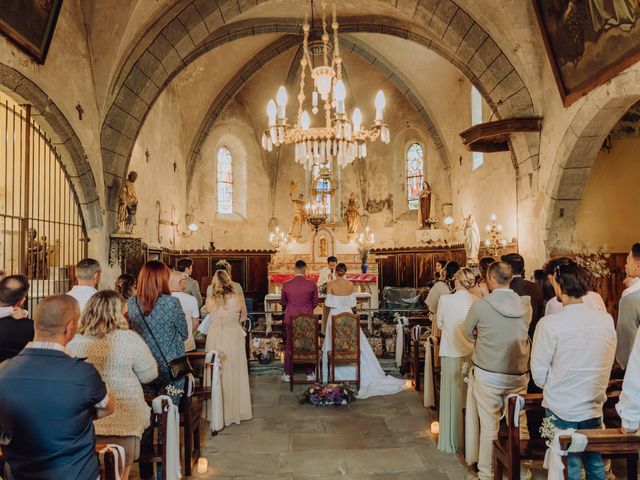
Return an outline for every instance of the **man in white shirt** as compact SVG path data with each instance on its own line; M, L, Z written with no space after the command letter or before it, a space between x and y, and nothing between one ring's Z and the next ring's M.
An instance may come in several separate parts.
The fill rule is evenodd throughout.
M101 276L101 268L100 264L97 260L90 258L86 258L77 263L75 272L77 283L67 294L71 296L77 300L80 306L81 313L82 313L88 301L97 291Z
M607 398L606 392L616 348L616 335L611 315L589 307L582 300L589 288L588 278L584 269L574 263L564 263L556 267L552 285L563 306L560 312L543 317L537 327L534 338L531 357L531 370L534 381L543 391L543 405L546 409L546 416L551 418L557 429L573 428L578 429L602 428L602 407ZM587 479L606 479L602 456L594 451L580 454L569 454L568 465L568 476L570 480L581 479L581 460L587 473Z
M616 359L621 366L625 368L629 360L629 358L640 322L640 243L636 243L632 246L628 255L625 270L627 277L624 284L628 287L623 291L619 304L617 327L617 332L618 344L616 354Z
M336 268L338 261L334 255L327 258L327 265L321 269L317 283L318 291L322 294L326 294L327 284L333 282L336 278L335 268ZM327 319L330 308L323 305L321 324L321 334L325 333Z
M175 271L171 273L169 285L173 296L178 299L184 312L188 329L188 337L185 343L185 351L192 351L196 349L195 341L193 335L194 328L197 328L200 318L199 310L196 298L189 294L184 292L186 285L186 274Z
M640 427L640 342L638 339L640 336L640 331L636 336L625 374L622 390L618 404L616 404L616 409L622 421L622 427L625 432L630 433L635 433Z

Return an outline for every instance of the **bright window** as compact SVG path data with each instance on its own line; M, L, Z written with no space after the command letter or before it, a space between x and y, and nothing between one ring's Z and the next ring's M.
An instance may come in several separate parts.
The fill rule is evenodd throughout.
M331 212L331 184L330 179L325 176L321 176L320 169L318 165L314 165L312 173L313 173L313 179L314 189L316 197L315 200L318 202L324 203L326 206L326 212L328 216Z
M422 145L415 143L410 145L406 153L407 175L407 184L408 206L409 210L415 210L419 208L420 193L424 176L424 153Z
M471 108L472 126L477 125L483 123L482 97L479 91L473 86L471 88ZM482 152L472 152L472 170L476 171L475 170L482 166L484 161Z
M233 163L231 151L226 147L222 147L218 150L217 159L217 213L228 214L233 213Z

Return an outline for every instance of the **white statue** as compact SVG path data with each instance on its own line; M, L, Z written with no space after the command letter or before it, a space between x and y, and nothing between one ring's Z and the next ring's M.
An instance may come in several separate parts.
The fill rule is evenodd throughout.
M465 238L464 242L467 258L467 264L478 264L479 262L478 257L480 245L480 235L479 228L476 222L470 213L468 216L464 218L464 222L463 229Z

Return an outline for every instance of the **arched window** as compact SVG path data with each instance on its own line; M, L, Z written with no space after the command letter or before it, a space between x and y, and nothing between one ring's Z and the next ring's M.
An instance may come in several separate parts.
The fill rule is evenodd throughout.
M406 154L407 176L407 190L408 206L409 210L415 210L419 208L419 201L421 188L424 176L424 153L422 145L413 142L408 148Z
M233 213L233 163L231 151L226 147L222 147L218 150L217 159L217 213L228 214Z
M331 215L331 203L332 187L330 177L330 172L327 170L322 171L318 165L314 165L312 172L312 177L313 181L312 186L313 193L315 194L315 201L326 204L326 211L327 215Z
M471 108L472 126L477 125L483 123L482 97L479 91L473 86L471 88ZM472 170L476 171L475 170L482 166L484 161L482 152L472 152Z

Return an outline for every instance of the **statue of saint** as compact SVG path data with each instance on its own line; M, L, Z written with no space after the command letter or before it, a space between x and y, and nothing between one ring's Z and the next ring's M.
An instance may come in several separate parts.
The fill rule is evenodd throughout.
M297 238L301 237L303 228L307 215L305 209L304 198L304 194L299 194L297 198L293 198L297 187L294 181L290 183L290 201L293 205L295 209L294 217L289 232L289 236L293 238Z
M425 228L429 227L428 222L430 217L431 203L431 187L425 179L422 184L422 189L420 193L420 214L421 228Z
M345 217L347 224L347 234L354 234L357 232L360 216L360 214L354 193L351 193L345 211Z
M479 263L478 257L480 245L480 235L479 228L471 214L464 218L463 230L465 238L464 243L467 259L467 265L473 264L474 265Z
M134 184L137 179L137 173L133 171L128 174L128 175L122 186L119 199L117 222L117 233L124 233L131 234L136 223L136 214L138 202Z
M31 279L47 279L49 270L48 269L46 238L38 239L37 231L31 227L27 232L27 276Z
M328 242L326 237L322 236L319 241L319 257L321 258L325 258L329 256L328 251Z

